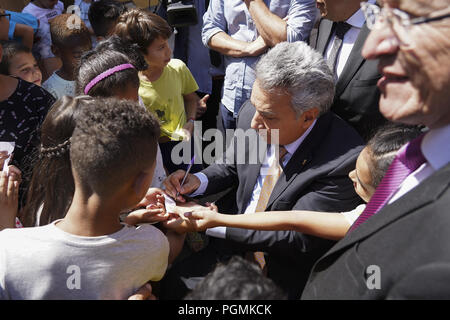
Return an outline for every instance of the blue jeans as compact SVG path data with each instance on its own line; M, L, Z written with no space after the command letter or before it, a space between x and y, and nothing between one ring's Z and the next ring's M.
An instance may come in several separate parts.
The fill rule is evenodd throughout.
M233 114L233 112L229 111L221 102L220 104L220 112L222 120L222 122L224 130L229 129L236 129L236 119Z

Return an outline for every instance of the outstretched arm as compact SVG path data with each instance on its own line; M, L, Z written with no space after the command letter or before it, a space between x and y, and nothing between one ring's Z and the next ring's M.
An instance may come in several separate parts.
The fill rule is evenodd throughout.
M350 224L344 216L340 213L335 213L308 211L280 211L264 212L236 215L221 214L211 210L200 210L186 213L183 215L188 219L187 224L191 224L198 231L202 231L208 228L222 226L258 230L271 230L276 231L291 230L314 236L332 240L338 240L344 237L350 226Z

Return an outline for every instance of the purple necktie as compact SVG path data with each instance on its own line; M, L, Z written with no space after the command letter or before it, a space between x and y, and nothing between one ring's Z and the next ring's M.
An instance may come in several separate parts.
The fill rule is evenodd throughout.
M385 206L385 205L404 180L421 165L426 161L420 147L424 135L424 133L401 148L391 164L365 209L351 227L349 232L355 229Z

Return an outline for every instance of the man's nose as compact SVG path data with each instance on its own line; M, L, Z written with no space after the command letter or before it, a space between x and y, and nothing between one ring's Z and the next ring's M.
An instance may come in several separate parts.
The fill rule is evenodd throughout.
M399 42L397 37L394 33L391 27L387 24L383 24L375 27L370 33L365 42L363 48L361 52L365 59L376 59L383 55L390 55L395 54L399 47Z

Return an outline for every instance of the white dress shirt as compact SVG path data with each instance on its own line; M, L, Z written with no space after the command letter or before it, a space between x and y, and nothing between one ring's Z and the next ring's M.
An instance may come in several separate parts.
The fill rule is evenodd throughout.
M448 125L437 129L433 129L426 133L421 145L421 149L426 160L426 162L420 166L417 170L412 173L404 180L388 202L389 204L395 201L414 188L427 178L450 162L450 147L449 143L450 139L450 125Z
M258 202L263 183L268 171L268 169L275 159L275 146L271 145L267 150L263 163L260 169L260 172L253 190L251 198L245 209L244 213L254 213ZM287 165L290 159L313 128L316 122L316 119L311 126L300 137L290 144L284 146L287 152L283 158L283 168ZM196 196L204 193L208 185L208 179L205 174L200 172L194 174L200 179L201 185L191 196ZM207 235L225 239L226 231L226 227L216 227L205 230Z
M336 64L336 74L339 79L352 50L361 29L365 22L365 18L361 8L348 19L345 21L352 26L345 34L343 40L341 49L338 53ZM326 50L326 60L329 58L335 37L335 33L333 33ZM367 2L374 4L376 0L370 0Z

